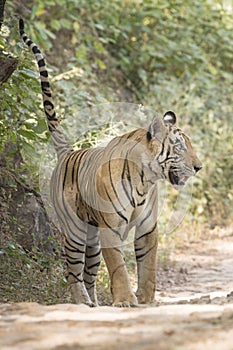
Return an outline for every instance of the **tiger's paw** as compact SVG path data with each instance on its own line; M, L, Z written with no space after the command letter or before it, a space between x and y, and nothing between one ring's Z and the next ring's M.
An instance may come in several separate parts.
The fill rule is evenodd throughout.
M115 307L119 307L120 308L125 307L123 308L128 307L126 308L133 307L138 307L138 303L132 303L128 301L122 301L120 302L116 302L115 304L115 301L112 305Z
M141 304L148 304L153 303L155 299L154 296L154 292L152 293L142 293L138 294L137 292L136 296L137 294L138 303Z
M134 295L130 295L130 297L126 298L127 297L119 298L115 298L114 303L113 301L113 306L116 307L136 307L138 306L138 302L136 296Z
M90 298L88 293L83 282L75 282L77 283L72 283L70 286L73 302L76 304L84 304L90 307L94 307L97 306Z
M95 307L99 306L98 303L97 295L95 285L94 287L87 289L88 293L89 296L91 300L93 305L91 306Z

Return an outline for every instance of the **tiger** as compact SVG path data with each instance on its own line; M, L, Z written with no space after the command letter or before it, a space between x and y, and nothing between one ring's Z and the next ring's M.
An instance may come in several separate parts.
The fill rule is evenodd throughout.
M196 174L202 167L201 162L196 154L189 138L177 125L177 118L174 112L169 110L161 118L153 111L144 110L151 118L150 126L143 128L139 128L112 139L107 145L75 150L66 140L56 115L46 64L43 55L39 49L25 33L24 28L24 21L19 19L19 31L23 40L33 52L38 66L40 76L43 105L48 127L57 155L57 164L53 172L50 185L52 202L64 235L64 244L67 266L67 281L70 288L73 302L77 304L85 304L89 306L97 306L98 302L96 290L97 275L102 255L105 261L109 274L113 305L119 307L128 307L152 303L155 297L156 285L156 260L158 241L157 216L158 208L158 192L157 183L159 179L165 179L174 186L184 186L188 179ZM133 226L135 230L134 237L134 247L137 269L137 281L138 285L136 294L132 288L124 257L123 246L129 232Z

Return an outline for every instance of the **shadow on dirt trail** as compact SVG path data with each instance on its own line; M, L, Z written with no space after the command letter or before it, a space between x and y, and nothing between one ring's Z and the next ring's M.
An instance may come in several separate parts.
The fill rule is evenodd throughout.
M194 242L175 251L172 257L175 262L172 268L163 271L159 269L158 277L159 281L156 302L151 306L126 309L119 309L111 307L100 307L92 309L82 305L78 306L71 304L44 306L34 303L4 304L0 305L0 350L76 350L80 349L107 350L143 349L148 350L233 350L233 230L223 230L218 235Z

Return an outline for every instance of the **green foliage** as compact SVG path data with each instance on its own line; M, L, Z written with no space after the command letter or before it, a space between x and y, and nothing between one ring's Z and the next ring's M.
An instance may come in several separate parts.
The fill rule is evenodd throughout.
M47 128L42 112L40 117L37 112L41 110L40 104L41 104L38 94L40 93L40 85L37 76L32 69L34 65L26 49L20 44L18 48L16 48L16 53L20 49L22 52L22 56L19 62L17 71L12 76L10 80L2 85L0 89L0 98L1 102L0 107L0 113L1 117L0 124L0 132L1 138L0 147L0 151L4 150L6 144L10 142L17 145L16 150L23 152L25 159L33 159L35 152L34 146L35 142L46 142L48 138L47 132ZM6 51L9 47L5 47Z
M39 252L26 252L12 240L5 247L0 249L0 269L1 281L0 302L8 302L14 300L15 302L32 301L50 304L65 302L69 302L70 300L66 293L66 282L64 278L64 261L58 256L45 256Z

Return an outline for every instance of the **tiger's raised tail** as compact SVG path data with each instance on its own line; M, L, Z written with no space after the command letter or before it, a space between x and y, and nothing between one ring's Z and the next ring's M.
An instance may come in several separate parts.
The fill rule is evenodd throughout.
M50 84L47 70L45 61L43 56L41 52L37 46L33 43L31 39L28 38L24 31L24 22L21 18L19 21L19 28L20 34L23 40L32 51L34 54L37 61L38 66L40 75L42 95L43 99L43 104L47 122L48 127L57 153L58 159L62 158L67 154L71 153L73 150L66 140L64 135L59 124L56 114L53 102Z

